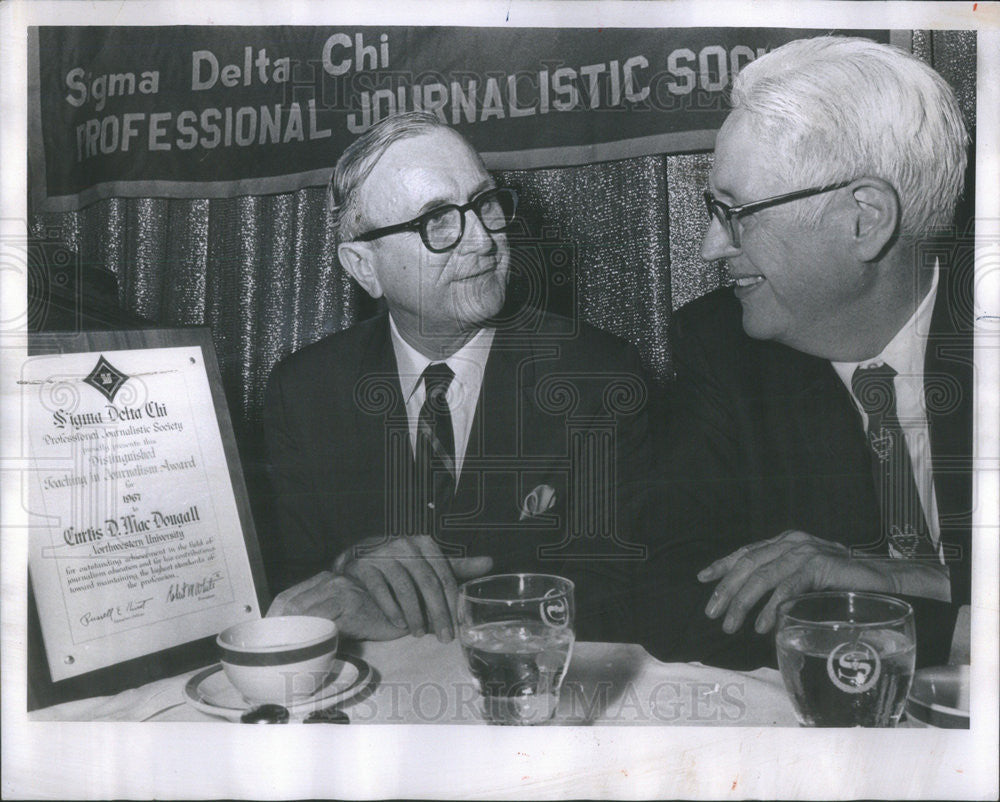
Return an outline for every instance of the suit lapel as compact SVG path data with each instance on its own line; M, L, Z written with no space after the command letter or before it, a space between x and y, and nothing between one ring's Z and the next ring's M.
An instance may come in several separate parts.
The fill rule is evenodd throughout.
M925 357L924 389L931 443L934 477L940 517L965 516L971 509L972 398L973 364L972 338L953 320L950 296L956 290L948 279L948 273L943 267Z
M534 371L530 361L522 358L527 355L506 332L497 330L487 362L467 445L462 473L456 493L456 509L470 509L481 506L484 501L481 496L485 481L495 481L499 475L495 471L492 476L487 466L504 457L517 457L522 435L520 421L531 395Z
M781 350L782 358L767 361L771 374L761 383L765 387L784 387L788 418L787 425L798 427L798 440L803 442L822 443L821 452L833 456L833 452L840 452L843 445L853 452L859 444L864 445L865 441L860 417L846 388L837 375L829 361L795 351L784 346L771 346Z
M355 397L363 413L382 412L383 420L397 426L406 427L407 417L399 382L398 368L389 330L388 315L383 315L361 355L356 376ZM412 460L412 447L408 445L410 456ZM379 414L370 416L377 419Z
M383 315L373 328L371 336L358 350L358 360L354 376L353 394L356 414L353 424L363 435L356 440L366 444L367 475L384 486L383 500L384 532L394 535L415 531L415 509L412 497L414 460L406 412L399 383L398 369L389 331L388 315Z
M961 603L969 601L972 492L973 342L968 322L956 319L955 315L961 304L951 299L965 297L957 285L962 276L953 265L941 265L938 290L925 357L924 391L931 445L935 492L943 542L959 549L963 562L952 564L952 599Z
M879 537L879 532L865 525L865 521L878 520L878 506L868 447L860 416L848 391L828 360L807 355L782 347L785 358L771 361L773 387L786 387L785 401L772 414L784 418L784 427L789 430L790 441L785 445L784 468L786 479L793 487L793 503L797 508L793 516L806 531L853 545L868 544ZM781 431L781 420L771 422L770 431Z

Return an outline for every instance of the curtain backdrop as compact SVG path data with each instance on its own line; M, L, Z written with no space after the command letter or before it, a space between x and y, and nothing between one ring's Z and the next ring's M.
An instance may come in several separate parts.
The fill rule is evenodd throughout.
M123 309L163 326L210 325L236 430L252 438L258 428L265 382L277 359L372 312L375 306L356 289L337 263L335 241L326 217L324 189L316 188L287 194L206 200L108 199L77 212L31 216L32 232L67 243L84 263L116 275ZM582 319L634 342L652 374L661 381L670 377L669 326L672 310L722 284L726 275L718 264L704 264L697 254L706 219L701 193L712 161L709 154L678 154L559 169L499 172L496 179L520 192L524 216L515 263L514 291L559 312L579 312ZM975 32L914 32L914 52L935 66L955 87L971 129L975 128Z
M264 385L275 362L282 357L375 311L375 305L350 281L336 259L336 241L325 212L325 190L316 188L288 194L205 200L108 199L77 212L37 216L35 225L69 244L85 264L115 273L124 310L163 326L210 325L235 423L253 427L260 417ZM639 158L584 167L495 173L498 182L519 191L522 220L513 233L512 293L558 312L571 314L636 343L652 373L663 379L670 373L667 340L670 313L678 305L718 285L720 270L706 269L696 255L706 216L700 195L710 164L708 155Z

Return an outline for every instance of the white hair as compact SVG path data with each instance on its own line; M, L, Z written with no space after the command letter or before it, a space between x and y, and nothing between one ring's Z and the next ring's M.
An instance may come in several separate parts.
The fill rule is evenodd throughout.
M793 188L824 185L869 176L884 179L897 191L901 207L900 234L907 237L919 237L931 228L950 225L963 187L968 137L954 93L942 77L922 61L900 49L861 38L828 36L793 41L751 62L737 75L732 88L732 107L749 115L761 136L774 143L787 160L784 176Z
M420 111L413 111L390 115L369 129L350 145L339 158L327 187L327 211L331 214L341 242L348 241L360 232L365 223L358 201L361 187L378 162L391 145L400 140L415 137L441 129L452 130L433 114Z

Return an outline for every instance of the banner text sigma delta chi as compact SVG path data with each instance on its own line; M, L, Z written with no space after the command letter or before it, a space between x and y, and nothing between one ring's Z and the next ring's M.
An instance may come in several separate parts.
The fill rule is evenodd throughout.
M350 103L333 91L334 98L292 99L315 86L313 67L247 44L239 59L229 61L209 49L191 51L189 85L191 92L252 87L282 89L278 102L249 105L214 105L199 109L124 112L91 117L75 125L76 162L99 155L145 148L152 152L313 141L332 137L331 121L319 119L322 111L346 112L344 125L351 134L359 134L384 117L400 111L425 109L451 124L472 123L647 103L653 93L661 103L666 97L688 95L698 87L706 92L722 92L735 72L765 50L744 45L708 45L699 49L678 48L667 54L665 71L651 76L649 59L642 54L577 66L546 65L537 69L447 76L440 73L392 70L389 35L383 33L372 44L361 34L336 33L326 40L318 61L327 76L370 73L368 81L356 80ZM160 94L160 69L92 74L79 65L65 73L65 102L78 109L90 104L98 115L111 98Z

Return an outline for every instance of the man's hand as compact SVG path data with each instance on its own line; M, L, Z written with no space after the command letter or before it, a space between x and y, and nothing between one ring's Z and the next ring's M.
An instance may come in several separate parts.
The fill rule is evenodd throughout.
M327 570L278 594L273 601L267 613L267 617L290 615L311 615L331 619L337 623L339 633L345 637L363 640L391 640L407 634L407 629L393 626L364 589L349 577L337 576Z
M698 580L704 583L720 580L705 610L709 617L715 619L725 614L723 628L726 633L736 632L742 625L747 614L768 591L774 591L755 621L755 630L761 634L774 627L777 606L786 599L807 591L832 589L894 593L948 600L950 592L947 570L940 564L917 560L852 557L848 548L841 544L824 540L800 531L790 530L774 538L745 546L713 563L698 574Z
M454 635L458 583L488 573L494 561L489 557L447 558L430 536L420 535L393 538L370 552L360 553L358 549L364 542L355 547L351 553L360 555L338 558L335 570L355 580L366 589L390 623L417 636L433 631L442 642L449 642Z

